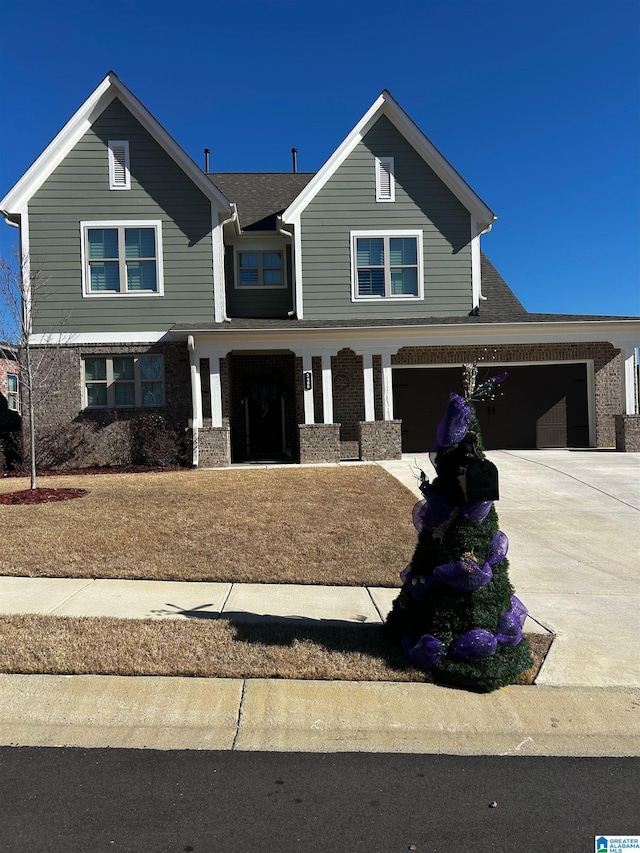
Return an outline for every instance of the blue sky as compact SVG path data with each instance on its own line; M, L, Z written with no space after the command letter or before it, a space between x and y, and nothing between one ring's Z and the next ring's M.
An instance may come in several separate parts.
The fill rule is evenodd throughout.
M639 218L639 75L640 7L636 0L475 0L397 0L390 2L351 0L212 0L208 2L153 0L114 0L105 6L73 0L5 2L0 13L0 197L7 192L111 68L201 166L203 146L211 148L211 171L289 171L295 145L300 171L317 171L385 87L499 217L482 247L530 311L631 315L640 314ZM15 232L0 221L0 252L7 255Z

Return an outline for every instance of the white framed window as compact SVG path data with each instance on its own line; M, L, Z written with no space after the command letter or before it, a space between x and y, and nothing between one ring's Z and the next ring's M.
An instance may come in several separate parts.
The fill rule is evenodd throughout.
M351 231L352 300L378 301L382 299L405 300L422 299L424 294L423 267L422 230L409 230L405 231Z
M7 373L7 403L9 411L19 412L20 407L19 402L19 395L18 374Z
M164 375L163 356L155 354L141 355L87 356L83 359L83 408L149 408L164 406Z
M162 224L159 220L128 221L103 221L81 222L81 243L83 296L103 297L163 295Z
M251 289L256 288L265 289L286 287L284 264L284 251L274 249L264 250L252 250L236 250L237 266L235 281L235 287L241 289Z
M395 202L395 196L394 157L375 157L375 164L376 196L376 202Z
M109 186L110 190L128 190L131 188L130 175L129 142L125 140L108 140L108 147L109 177Z

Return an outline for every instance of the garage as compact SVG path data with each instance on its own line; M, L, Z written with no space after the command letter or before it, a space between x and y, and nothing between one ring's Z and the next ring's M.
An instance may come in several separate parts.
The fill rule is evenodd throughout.
M479 381L503 371L510 376L502 385L502 395L492 402L476 403L476 409L486 449L528 449L548 447L590 447L587 363L562 363L519 366L492 365L479 371ZM445 410L450 392L462 393L462 372L460 367L425 367L393 367L394 417L402 420L402 450L407 453L428 451L434 443L437 424Z

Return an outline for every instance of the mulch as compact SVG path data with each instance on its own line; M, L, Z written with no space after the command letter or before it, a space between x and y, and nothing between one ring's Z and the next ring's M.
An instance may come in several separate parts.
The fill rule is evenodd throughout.
M63 488L39 488L22 490L4 494L0 494L0 505L28 505L64 501L82 497L88 493L88 490L83 489Z

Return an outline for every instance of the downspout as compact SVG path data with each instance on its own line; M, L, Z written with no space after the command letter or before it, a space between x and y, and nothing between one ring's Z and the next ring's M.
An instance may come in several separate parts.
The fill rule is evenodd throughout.
M295 285L295 245L294 236L292 231L288 231L283 228L283 223L282 218L278 216L276 219L276 224L278 233L286 237L290 238L291 242L292 265L292 292L294 300L294 306L292 311L288 312L288 317L292 319L297 318L297 314L296 295L297 291Z
M235 232L238 237L241 233L241 229L239 225L237 207L236 203L231 203L230 206L232 212L230 216L219 223L221 238L221 252L222 256L221 260L222 280L222 295L221 313L223 322L230 322L226 312L226 286L225 263L224 226L233 223Z

